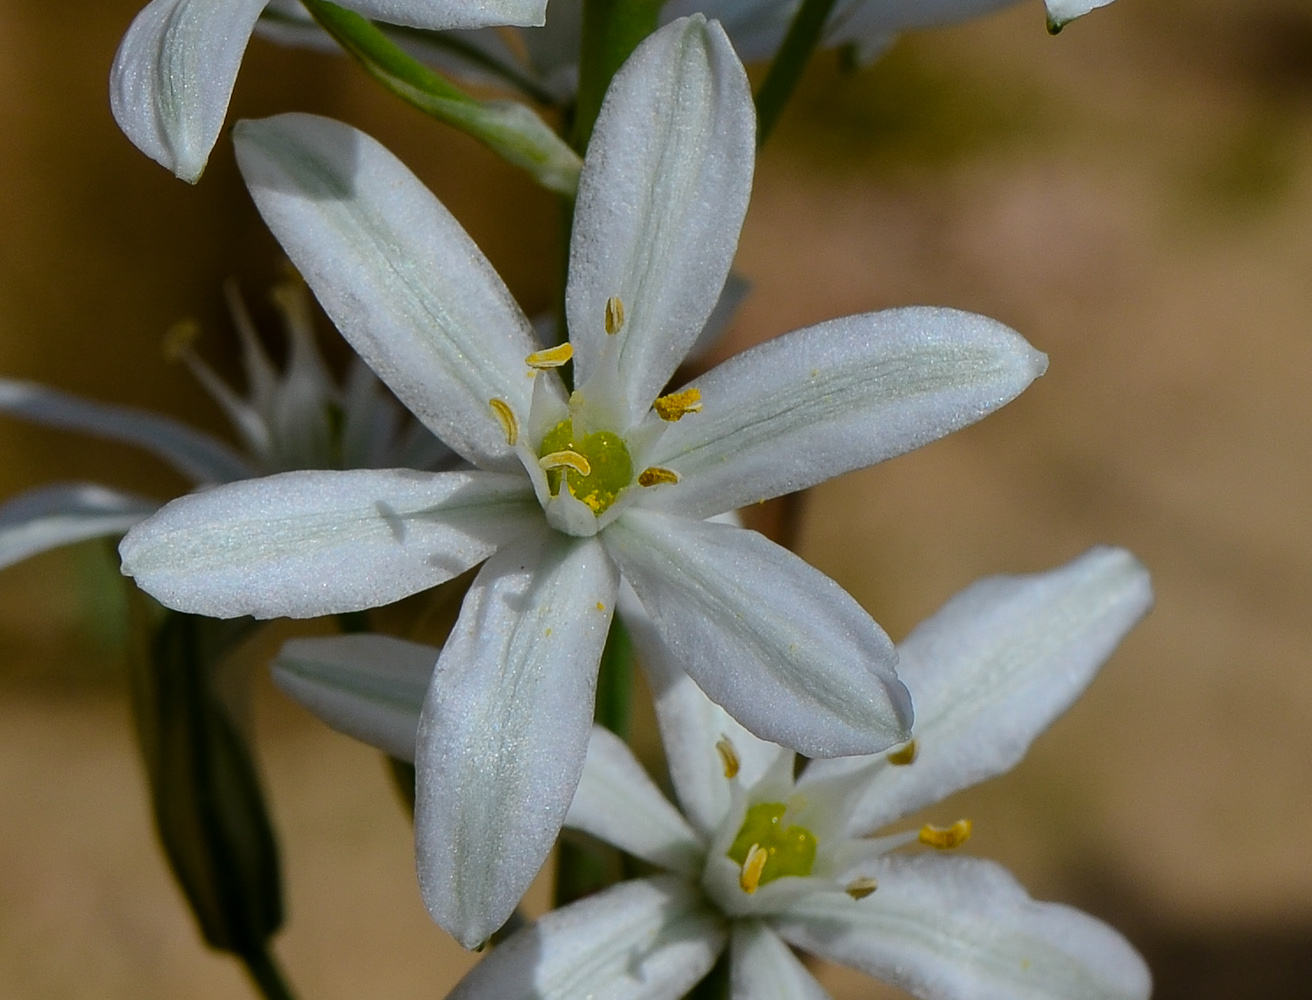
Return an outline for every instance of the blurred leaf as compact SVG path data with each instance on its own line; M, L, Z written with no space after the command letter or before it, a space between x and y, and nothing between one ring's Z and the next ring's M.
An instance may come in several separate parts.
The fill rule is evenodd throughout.
M258 627L252 619L221 621L169 611L150 632L149 649L138 648L131 662L131 689L136 731L147 774L156 828L168 860L209 946L243 956L260 955L283 921L280 871L276 843L255 767L244 737L215 690L215 673L222 659Z

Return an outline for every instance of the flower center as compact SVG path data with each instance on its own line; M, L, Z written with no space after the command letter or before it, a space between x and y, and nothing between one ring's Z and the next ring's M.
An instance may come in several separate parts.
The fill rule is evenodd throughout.
M815 835L805 828L795 825L784 827L782 822L787 806L782 803L760 803L747 809L743 826L726 854L743 868L742 885L745 892L752 893L758 887L785 876L809 876L815 861L817 845Z
M611 431L598 431L575 438L572 419L567 419L554 426L543 438L540 450L541 457L553 455L571 455L584 461L561 461L560 466L547 469L548 485L553 496L558 494L563 479L570 493L598 515L610 507L621 491L633 482L633 465L625 440Z

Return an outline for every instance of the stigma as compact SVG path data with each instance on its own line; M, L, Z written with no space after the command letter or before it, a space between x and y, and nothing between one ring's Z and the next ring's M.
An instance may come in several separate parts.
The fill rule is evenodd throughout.
M788 807L783 803L758 803L747 810L742 827L727 853L728 857L740 865L740 885L745 893L754 893L760 886L786 876L810 876L815 861L817 842L813 833L800 825L783 826L783 819Z
M633 462L623 437L609 431L597 431L576 436L572 418L559 423L545 434L541 443L539 463L548 473L548 486L552 495L557 496L562 488L589 507L597 515L602 514L634 480Z

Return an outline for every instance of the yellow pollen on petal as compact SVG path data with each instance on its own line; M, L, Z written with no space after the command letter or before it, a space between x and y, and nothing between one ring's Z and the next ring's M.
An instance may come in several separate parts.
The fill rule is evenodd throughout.
M517 444L519 432L517 418L507 403L500 399L494 398L489 400L489 404L502 427L509 446L513 447Z
M886 755L889 763L895 766L904 766L912 764L916 759L918 752L917 742L913 739L900 749L890 752Z
M578 452L570 450L562 450L543 455L539 460L539 465L545 470L568 468L584 476L591 475L591 466L587 458Z
M722 734L720 739L715 743L715 748L720 757L726 779L732 779L736 777L740 769L740 759L735 748L727 735Z
M543 370L560 367L571 360L573 353L572 345L567 342L554 347L535 352L527 356L525 360L529 367L536 370Z
M848 884L845 890L850 897L856 900L864 899L875 892L878 886L877 880L872 877L858 877Z
M192 346L200 335L200 326L194 319L179 321L169 329L164 336L162 346L164 356L167 361L178 362L190 352Z
M923 827L919 833L919 839L921 843L939 850L946 850L958 848L968 840L972 831L972 822L968 819L960 819L949 827L943 828L928 824Z
M660 467L649 467L639 474L637 481L640 486L647 487L663 484L674 484L679 482L679 475L672 470Z
M699 389L694 387L657 398L652 404L653 408L661 419L671 423L677 421L689 413L701 412L703 406Z
M763 871L770 853L758 844L753 844L750 848L742 865L739 879L741 888L748 894L753 894L758 889Z
M606 610L604 602L596 602L596 610L600 612L604 612Z
M604 313L604 324L607 335L616 335L622 328L625 321L625 312L622 300L617 296L612 296L606 301Z

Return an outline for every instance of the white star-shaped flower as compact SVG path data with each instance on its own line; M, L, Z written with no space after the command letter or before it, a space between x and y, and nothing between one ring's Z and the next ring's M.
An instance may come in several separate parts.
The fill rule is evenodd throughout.
M191 348L189 327L183 324L170 337L169 350L185 363L226 414L243 447L239 451L221 439L166 416L133 408L97 403L29 382L0 377L0 413L67 430L74 430L140 447L160 457L198 488L298 468L383 468L401 464L433 470L451 465L455 457L417 421L411 420L362 361L353 362L344 385L335 384L316 346L307 291L298 280L279 285L272 295L285 323L288 345L286 369L280 372L267 355L235 285L227 286L229 305L241 342L247 389L245 397L225 383ZM0 569L52 548L91 538L120 535L160 507L156 500L92 483L57 483L26 491L0 505Z
M916 703L915 741L893 754L812 762L795 781L793 755L746 732L702 694L635 614L680 812L665 799L624 744L606 730L594 729L585 770L566 822L670 873L620 884L547 916L498 947L451 993L452 1000L570 1000L574 998L672 1000L685 994L729 944L733 996L764 1000L815 1000L826 996L786 943L878 976L928 1000L1147 1000L1149 972L1133 949L1113 929L1070 907L1034 902L1004 869L987 861L948 855L970 836L967 821L873 838L871 834L954 792L1011 769L1038 735L1079 696L1126 632L1148 610L1152 597L1147 572L1128 552L1100 547L1049 573L981 580L958 595L900 644L901 672ZM398 754L414 746L429 650L393 639L358 635L348 647L325 639L289 642L274 668L279 684L338 728ZM899 850L918 843L937 850L912 855Z
M753 111L746 75L721 28L698 17L674 23L647 39L616 77L596 126L580 181L565 296L570 343L540 351L525 318L474 243L426 189L385 149L349 126L301 114L239 124L236 135L239 163L262 215L347 339L410 409L473 467L469 471L297 473L234 485L176 501L129 534L121 548L125 572L168 607L211 616L308 617L382 605L444 581L485 560L433 674L420 741L417 837L426 902L437 921L469 946L482 941L508 916L551 849L584 763L597 669L622 576L631 584L664 640L708 694L756 734L815 757L874 752L903 740L912 716L889 639L847 593L791 553L755 533L704 518L810 485L925 443L1004 404L1043 371L1047 360L1010 329L986 318L944 309L904 309L834 320L746 351L675 392L660 394L711 313L729 269L748 199L753 163ZM576 389L568 393L556 367L571 358Z
M139 149L186 181L195 182L203 171L222 126L247 42L268 0L153 0L137 14L120 44L111 70L110 89L111 111L122 130ZM547 0L340 0L343 7L389 23L432 29L474 28L498 25L542 25Z

